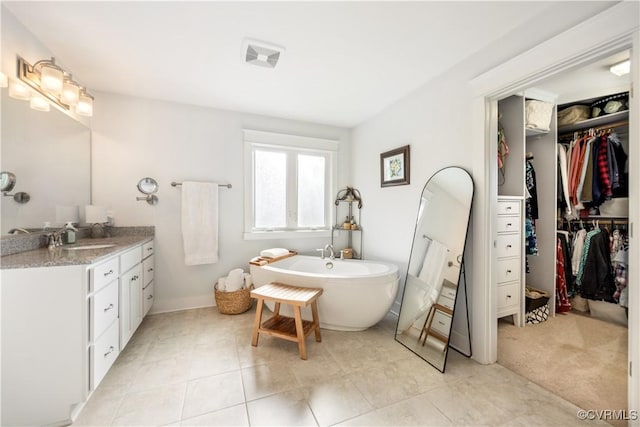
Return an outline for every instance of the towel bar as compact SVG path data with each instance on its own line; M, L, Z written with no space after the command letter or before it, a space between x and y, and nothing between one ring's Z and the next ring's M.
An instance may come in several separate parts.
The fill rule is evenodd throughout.
M180 182L172 181L171 184L172 187L180 186L183 184ZM219 187L223 187L232 188L232 184L218 184Z

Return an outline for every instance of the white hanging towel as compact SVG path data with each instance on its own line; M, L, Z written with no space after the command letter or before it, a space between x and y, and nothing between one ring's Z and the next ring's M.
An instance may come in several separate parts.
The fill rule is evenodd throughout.
M434 304L438 300L442 285L447 258L448 249L445 245L438 241L431 239L431 243L425 257L419 278L427 284L428 294L429 301L426 301L427 305Z
M183 182L182 187L182 232L186 265L195 265L216 263L218 259L218 184L202 182Z

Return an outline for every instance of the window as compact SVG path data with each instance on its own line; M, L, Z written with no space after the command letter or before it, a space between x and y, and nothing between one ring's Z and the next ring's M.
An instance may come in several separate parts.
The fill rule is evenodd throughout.
M245 150L245 239L302 237L307 236L328 236L333 219L331 218L332 196L335 191L335 184L337 141L249 130L244 130Z

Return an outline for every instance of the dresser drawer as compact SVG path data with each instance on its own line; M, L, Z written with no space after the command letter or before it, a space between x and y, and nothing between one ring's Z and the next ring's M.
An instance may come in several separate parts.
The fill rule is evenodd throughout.
M497 258L501 258L510 257L520 256L523 244L523 241L520 234L505 234L503 235L498 235L496 242L496 252Z
M121 272L123 273L129 270L134 266L142 261L142 251L140 246L132 249L120 255L120 264Z
M498 233L511 232L520 232L521 228L521 222L519 216L498 216L496 222L496 228Z
M519 281L498 286L497 292L497 310L498 312L509 307L516 306L520 305L520 289L521 285Z
M434 318L431 324L431 329L442 335L446 337L449 335L451 324L452 317L446 313L439 310L435 310Z
M456 294L456 290L455 285L450 282L446 281L444 282L447 283L451 283L451 286L444 285L441 290L441 296L455 300Z
M496 266L496 277L497 283L502 283L516 280L520 280L521 276L521 258L511 258L509 259L501 259L497 261Z
M448 308L448 309L452 310L454 309L455 301L455 295L454 298L450 298L441 294L438 300L438 304Z
M91 387L94 391L116 359L119 353L119 327L118 322L114 322L100 338L95 342L91 348L91 364L92 368L91 377Z
M94 267L90 270L90 287L89 292L93 292L97 291L115 279L117 279L119 274L119 257L114 257L101 264Z
M154 284L153 282L149 284L143 289L143 311L142 316L144 317L148 312L153 304L155 296L154 295Z
M520 206L521 204L519 200L511 200L509 201L498 201L497 212L498 215L513 214L520 214Z
M143 260L143 286L145 286L151 282L154 278L154 256L152 255Z
M94 341L118 318L118 304L119 296L118 281L114 280L108 285L92 296L90 300L91 320L91 340Z
M145 243L142 247L142 255L143 259L148 257L149 256L154 254L154 242L152 239L152 241Z

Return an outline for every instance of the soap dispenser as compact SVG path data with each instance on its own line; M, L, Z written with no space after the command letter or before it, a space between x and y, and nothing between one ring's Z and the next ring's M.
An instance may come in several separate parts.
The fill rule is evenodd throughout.
M70 244L76 242L76 235L77 229L73 226L72 222L67 222L64 227L65 244L66 243Z

